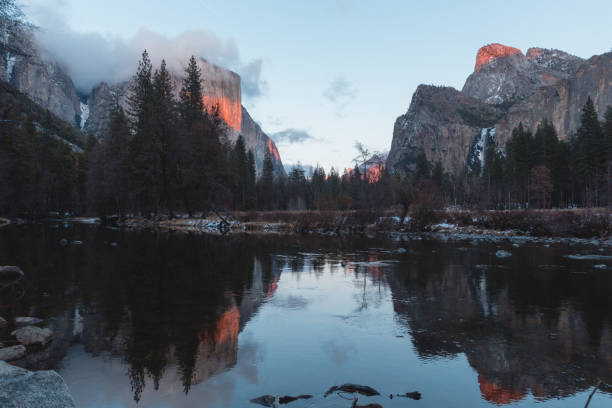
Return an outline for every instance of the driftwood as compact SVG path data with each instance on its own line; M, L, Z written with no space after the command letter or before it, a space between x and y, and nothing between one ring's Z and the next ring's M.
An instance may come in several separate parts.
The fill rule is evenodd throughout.
M589 405L593 396L599 388L601 386L602 382L600 379L598 383L595 387L589 396L585 406L585 408L588 408Z
M339 391L347 393L358 393L367 396L371 396L380 395L378 391L368 386L347 383L340 386L332 386L324 395L325 398L330 394L334 392Z
M301 395L297 396L288 396L280 397L279 399L279 403L282 404L287 404L295 401L301 399L308 399L312 398L312 395Z

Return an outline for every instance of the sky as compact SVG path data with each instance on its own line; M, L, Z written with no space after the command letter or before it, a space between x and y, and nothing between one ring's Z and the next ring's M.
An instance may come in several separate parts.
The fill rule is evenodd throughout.
M419 84L447 85L460 89L474 67L477 50L483 45L496 42L526 50L533 46L560 49L584 58L612 50L612 1L521 0L510 1L308 0L175 0L171 2L166 0L22 0L26 12L41 28L41 38L49 47L72 61L76 82L84 87L104 76L117 75L136 64L133 50L143 45L150 49L154 61L194 53L238 72L243 77L243 103L265 132L275 138L284 163L320 164L326 169L351 167L357 140L374 151L389 151L395 119L408 109L412 94ZM118 64L128 58L133 64Z

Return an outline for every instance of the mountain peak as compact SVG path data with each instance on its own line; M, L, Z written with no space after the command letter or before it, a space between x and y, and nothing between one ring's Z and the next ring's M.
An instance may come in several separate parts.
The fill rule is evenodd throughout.
M475 71L477 71L483 66L498 58L512 56L518 54L522 54L521 50L513 47L507 46L497 43L492 43L484 46L480 48L477 54L475 67Z

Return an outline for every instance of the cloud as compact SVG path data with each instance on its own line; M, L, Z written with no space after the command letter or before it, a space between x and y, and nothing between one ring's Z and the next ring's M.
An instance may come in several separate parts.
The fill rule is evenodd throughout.
M312 140L318 140L304 130L297 129L290 128L271 134L270 137L277 143L289 143L287 144L302 143Z
M341 114L346 107L358 96L358 89L350 82L342 77L338 77L330 83L330 85L323 91L323 96L331 102L336 105L337 113Z
M234 40L220 37L210 30L188 30L176 36L166 36L145 28L139 29L134 36L128 38L104 35L95 32L83 33L72 30L68 25L61 11L64 6L63 0L53 0L30 8L30 14L40 27L36 34L36 41L47 56L66 66L77 88L81 91L87 93L101 81L113 83L129 79L134 73L143 50L147 49L154 66L158 66L162 59L166 59L169 69L181 73L190 55L200 56L213 63L241 74L243 94L256 99L265 92L266 84L261 78L262 63L260 59L244 63Z

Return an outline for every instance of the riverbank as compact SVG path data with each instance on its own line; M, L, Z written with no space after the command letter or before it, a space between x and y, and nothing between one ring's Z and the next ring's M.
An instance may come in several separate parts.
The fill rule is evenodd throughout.
M125 228L134 230L155 229L188 233L231 234L304 234L335 235L369 235L384 234L396 237L420 239L510 241L514 243L529 242L551 243L556 242L571 242L612 246L612 213L608 208L593 209L484 211L451 209L419 212L418 216L401 219L398 210L372 211L251 211L191 216L179 214L173 218L162 216L151 218L129 216L124 218L114 217L103 219L92 217L76 217L45 220L49 222L69 222L91 224L103 224L110 228Z
M116 221L115 226L133 229L144 229L155 228L176 231L202 233L267 233L282 234L361 235L384 234L418 238L428 237L447 240L462 240L471 239L495 241L506 240L516 242L578 242L612 246L612 212L607 209L573 209L569 210L543 210L481 211L449 210L429 212L419 220L408 216L403 220L397 215L397 211L389 210L381 212L361 211L272 211L233 212L226 215L200 218L188 217L149 219L134 217Z

